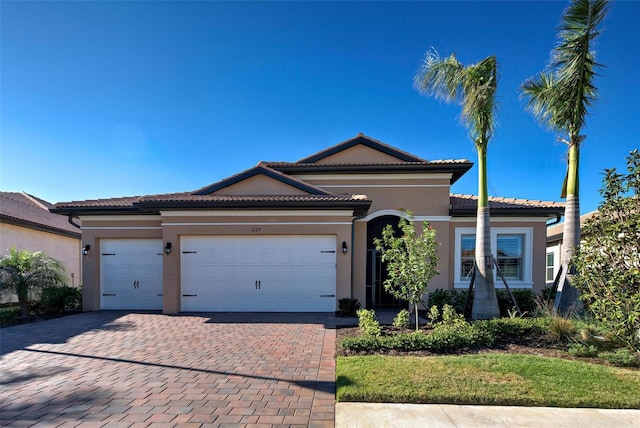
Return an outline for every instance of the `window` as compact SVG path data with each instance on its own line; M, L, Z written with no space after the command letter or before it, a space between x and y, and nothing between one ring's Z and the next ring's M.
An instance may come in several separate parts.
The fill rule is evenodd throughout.
M497 263L503 276L508 280L510 279L521 280L523 279L523 271L524 235L520 234L497 234L497 241L496 251L497 255Z
M474 264L475 256L475 235L467 234L461 236L461 273L460 271L461 278L465 279L470 278Z
M553 282L555 278L554 269L554 252L550 252L546 254L546 281L549 282Z
M494 257L509 286L513 286L517 288L527 288L533 286L532 281L532 228L528 227L500 228L494 226L491 230L491 246L494 253ZM456 228L455 233L456 244L454 287L467 287L470 280L475 258L475 228ZM501 288L505 287L496 272L496 287Z

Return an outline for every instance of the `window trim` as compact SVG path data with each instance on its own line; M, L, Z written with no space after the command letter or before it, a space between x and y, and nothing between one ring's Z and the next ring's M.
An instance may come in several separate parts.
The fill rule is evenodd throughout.
M491 247L494 254L494 258L498 258L495 252L497 248L497 239L498 235L507 234L517 234L524 235L523 262L523 280L506 279L510 288L533 288L533 271L532 267L533 261L533 227L491 227ZM454 257L454 288L468 288L469 284L468 280L462 279L460 274L461 268L461 236L471 234L476 235L476 227L462 227L455 228ZM496 290L505 288L494 267L494 278Z
M550 281L546 281L546 267L547 269L546 260L545 256L545 286L552 286L556 276L560 267L560 246L561 245L557 244L553 246L546 247L546 255L550 254L550 253L554 255L554 260L553 271L554 279Z

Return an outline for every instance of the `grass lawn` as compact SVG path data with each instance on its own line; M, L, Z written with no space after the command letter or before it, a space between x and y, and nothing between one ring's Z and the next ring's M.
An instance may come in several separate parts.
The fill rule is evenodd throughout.
M564 407L625 408L640 409L640 370L616 368L576 361L528 355L508 354L477 354L466 355L426 357L366 356L337 357L337 391L336 396L338 401L427 403L539 406Z

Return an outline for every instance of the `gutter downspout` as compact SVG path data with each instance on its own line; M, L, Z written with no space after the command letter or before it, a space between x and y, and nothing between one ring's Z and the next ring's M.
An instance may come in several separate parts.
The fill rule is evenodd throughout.
M555 220L550 223L546 223L546 227L549 227L557 224L561 222L562 216L557 216Z
M72 214L69 214L68 217L68 222L72 225L78 229L81 229L81 226L73 222L73 218Z

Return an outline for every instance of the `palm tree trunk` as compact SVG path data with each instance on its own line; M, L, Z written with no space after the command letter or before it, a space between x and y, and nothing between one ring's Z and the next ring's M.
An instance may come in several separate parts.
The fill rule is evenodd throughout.
M479 188L477 216L475 255L476 271L476 276L472 315L472 319L487 319L499 317L499 310L495 288L494 281L491 245L490 224L490 215L488 203L487 179L486 145L478 145L478 184Z
M565 219L563 231L563 235L561 261L563 271L567 273L566 280L559 285L558 291L554 305L554 309L563 313L570 311L578 302L578 290L572 285L574 268L571 264L571 259L575 252L575 248L580 244L580 219L579 196L579 143L585 137L578 137L577 141L572 137L569 149L569 158L566 189Z

